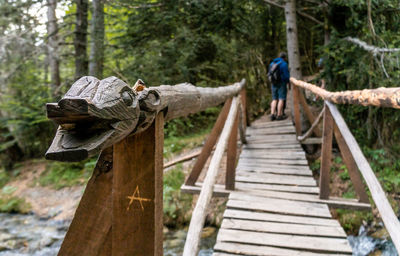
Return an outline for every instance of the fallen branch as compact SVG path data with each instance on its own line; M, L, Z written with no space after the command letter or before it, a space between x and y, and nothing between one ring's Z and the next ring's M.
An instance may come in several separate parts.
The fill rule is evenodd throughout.
M178 158L168 162L164 164L164 169L177 164L183 162L190 160L200 155L201 151L202 150L198 150L198 151L192 153Z
M315 128L316 128L318 124L321 120L325 111L325 107L320 113L313 123L309 130L302 136L298 136L298 140L301 142L308 138L312 133Z
M291 83L302 88L309 90L314 93L318 95L325 100L327 100L337 104L353 104L367 106L389 107L392 108L400 109L400 87L388 88L382 87L375 89L369 89L348 91L332 92L323 89L315 85L301 81L291 77L290 79Z

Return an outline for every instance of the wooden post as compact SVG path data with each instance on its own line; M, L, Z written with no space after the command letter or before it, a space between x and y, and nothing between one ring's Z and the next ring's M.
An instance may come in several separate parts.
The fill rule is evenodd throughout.
M102 151L100 155L92 175L87 185L74 217L58 254L59 256L82 255L92 256L105 255L111 255L111 224L112 216L112 182L113 176L112 165L112 159L113 153L112 146Z
M250 126L250 121L248 113L247 105L247 95L246 90L247 89L243 88L240 93L241 102L243 111L243 116L244 127L249 126Z
M210 134L209 135L203 147L202 151L197 160L192 170L185 183L185 185L193 186L197 180L207 160L210 155L213 148L216 143L217 139L221 132L224 126L225 121L228 115L229 110L231 105L232 100L230 97L225 103Z
M332 146L333 125L333 121L331 113L325 102L325 108L323 124L323 131L322 144L321 157L320 180L319 187L320 185L320 192L319 197L322 199L329 199L330 190L329 186L330 182L330 174Z
M112 192L113 204L112 233L112 255L156 255L161 256L163 253L163 182L163 132L164 120L163 113L159 113L156 117L152 125L146 130L138 134L133 135L126 138L114 145L114 152L113 156L114 160L113 193Z
M235 119L228 142L227 154L227 158L226 175L225 186L226 190L235 190L235 172L236 168L237 152L237 141L239 116L237 115L240 113L237 113Z
M293 101L294 115L294 119L296 131L296 135L299 136L301 135L301 130L300 115L299 96L299 90L296 86L292 84L293 92Z
M355 190L357 194L359 197L359 201L365 203L369 203L369 198L366 192L366 190L365 186L362 181L361 176L358 170L357 166L351 153L343 137L336 124L335 124L334 128L334 132L335 136L337 142L344 162L348 170L349 175L352 182Z

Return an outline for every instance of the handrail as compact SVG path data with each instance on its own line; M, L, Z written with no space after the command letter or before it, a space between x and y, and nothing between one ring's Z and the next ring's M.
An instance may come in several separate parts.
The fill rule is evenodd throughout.
M236 97L231 107L235 111L230 114L221 137L222 145L217 147L215 157L219 156L226 146L226 133L230 133L233 118L238 124L238 94L245 96L245 80L229 86L214 88L196 87L187 83L174 86L164 85L157 87L143 88L143 84L132 88L115 76L100 80L94 77L83 77L75 82L63 98L57 103L48 103L47 108L48 117L60 125L45 158L62 161L78 161L96 153L101 152L93 174L88 183L58 255L83 255L91 256L100 255L162 255L162 230L163 184L162 180L163 164L164 122L179 117L188 115L225 102L225 108L229 109L231 98ZM236 152L227 152L235 155L227 160L236 162ZM210 195L201 196L201 201L209 201ZM211 162L214 167L221 161L217 159ZM216 177L210 177L211 180L213 184Z
M351 156L346 155L346 160L345 162L349 169L350 177L355 187L357 193L360 197L360 201L366 201L368 197L362 189L363 185L359 177L360 174L355 170L354 165L357 166L369 189L372 197L393 242L398 252L400 252L400 223L395 214L387 198L383 189L355 139L337 108L333 103L344 104L355 104L367 106L371 105L385 107L400 108L400 88L382 88L371 90L336 92L330 92L308 83L292 78L290 80L295 87L300 87L309 90L325 99L324 124L321 168L320 197L329 198L329 178L331 142L333 130L338 141L342 154L350 154ZM299 110L295 108L295 116L300 114ZM294 101L299 101L295 99L298 94L294 94Z
M189 256L196 255L197 253L201 233L205 220L205 211L211 199L216 178L222 158L228 143L228 140L233 129L233 125L236 119L239 105L239 101L238 97L234 97L231 105L227 119L217 144L216 149L210 163L196 206L192 214L183 254L185 256Z
M366 106L390 107L393 108L400 109L400 87L389 88L381 87L377 89L372 89L356 90L336 92L331 92L323 89L315 85L302 81L296 79L291 76L290 81L291 83L299 87L309 90L314 93L326 100L330 101L337 104L354 104Z
M385 194L385 193L375 175L368 162L362 152L358 144L340 113L334 104L333 104L328 101L325 102L329 108L331 112L332 116L336 123L339 129L342 134L345 141L348 146L361 173L371 193L371 195L378 209L386 228L388 231L392 240L395 245L398 252L400 252L400 223L395 214Z

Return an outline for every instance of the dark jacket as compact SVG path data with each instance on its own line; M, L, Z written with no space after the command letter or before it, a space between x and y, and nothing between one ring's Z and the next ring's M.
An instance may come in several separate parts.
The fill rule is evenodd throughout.
M269 68L270 70L272 66L272 65L276 63L279 63L280 73L281 78L282 82L284 82L285 86L288 82L289 83L290 74L289 73L288 66L287 62L286 62L281 58L276 58L270 63Z

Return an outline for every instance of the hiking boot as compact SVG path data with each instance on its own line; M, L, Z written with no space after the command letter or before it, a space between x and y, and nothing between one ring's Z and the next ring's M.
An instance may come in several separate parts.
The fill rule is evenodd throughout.
M287 118L288 117L284 114L280 116L278 116L277 115L276 120L283 120Z
M271 115L270 118L271 122L272 121L276 120L276 115Z

